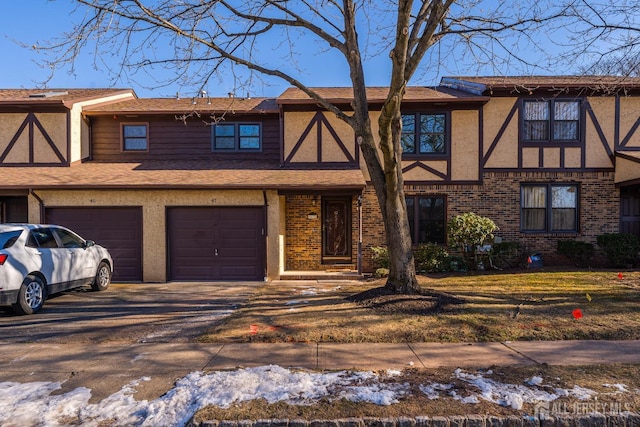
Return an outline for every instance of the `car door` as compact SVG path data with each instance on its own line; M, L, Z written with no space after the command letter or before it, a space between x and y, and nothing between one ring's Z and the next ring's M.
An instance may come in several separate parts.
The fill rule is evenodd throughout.
M57 285L66 282L69 276L68 272L70 265L67 251L59 247L56 239L51 229L43 227L31 230L27 241L26 248L30 255L37 269L44 275L46 281L49 286Z
M87 247L85 240L69 230L56 227L52 229L58 239L59 246L63 248L62 250L67 252L69 266L67 274L67 282L74 282L93 277L97 269L97 257L93 247Z

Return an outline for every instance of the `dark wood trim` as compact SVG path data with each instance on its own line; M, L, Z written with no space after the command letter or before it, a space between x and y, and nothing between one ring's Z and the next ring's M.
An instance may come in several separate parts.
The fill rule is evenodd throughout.
M280 166L283 166L285 162L284 155L284 150L285 120L284 109L282 105L279 105L279 137L278 135L279 141L279 162Z
M402 169L403 174L417 167L427 171L443 179L444 180L450 179L450 174L448 175L441 172L421 162L417 161ZM449 167L447 171L450 171ZM450 162L448 162L449 166Z
M507 173L528 172L535 171L543 173L552 172L578 173L587 172L612 172L616 170L613 167L609 168L549 168L541 169L537 167L523 168L513 168L485 168L483 172L502 172Z
M289 163L295 155L311 131L311 130L316 123L318 115L322 113L317 112L316 113L303 132L294 146L292 150L289 154L284 161L285 163ZM284 149L283 154L284 156Z
M451 180L445 181L440 181L430 180L418 181L412 180L414 181L404 181L404 185L409 186L432 185L482 185L482 180L473 181L471 180L467 180L455 181Z
M322 150L324 142L322 128L325 127L334 139L336 143L347 159L347 161L343 164L352 165L358 163L356 159L351 155L343 142L331 124L322 112L318 111L313 117L295 144L292 150L284 161L285 164L289 163L298 164L291 161L293 159L313 128L313 126L317 126L317 141L316 152L317 160L315 163L311 162L303 162L306 164L316 164L321 163L324 165L333 163L341 164L341 162L322 162ZM356 157L359 156L357 144L356 142Z
M42 125L36 117L34 117L33 124L39 129L46 141L52 149L62 164L65 160L63 155L58 149L53 141ZM31 130L31 134L30 141L31 139L30 150L30 156L32 156L34 148L33 145L33 133ZM67 141L67 152L70 153L70 145ZM70 133L68 128L67 131L67 140L68 142L70 137L69 135ZM31 161L33 164L33 157L31 157ZM69 158L70 160L70 154L68 154Z
M631 161L636 163L640 163L640 158L635 157L624 154L624 152L620 151L618 152L616 152L616 157L619 157L623 159ZM638 151L640 151L640 147L638 147Z
M483 163L484 151L484 106L477 108L478 114L479 123L478 132L479 149L478 156L478 176L481 182L483 180L484 162Z
M316 161L318 162L322 162L322 147L323 143L322 132L321 120L322 120L317 114L313 119L317 119L316 124L316 133L317 137L316 152ZM324 116L321 113L320 116Z
M622 140L619 145L618 148L624 148L625 150L629 149L638 148L640 149L640 147L626 147L632 136L633 136L640 125L640 117L639 117L629 131Z
M585 100L585 104L587 104L586 109L588 115L592 122L596 130L602 144L606 151L608 156L611 158L613 157L613 152L607 141L603 130L588 101L589 100ZM584 128L584 133L586 138L586 123ZM586 151L586 145L584 150Z
M493 153L493 152L505 133L515 114L519 109L519 105L520 101L517 99L513 106L491 144L488 151L487 151L486 155L482 156L482 164L483 168L486 166L487 162ZM519 166L521 166L521 152L522 147L520 146L518 147L519 157Z
M620 146L620 137L621 115L621 103L619 94L616 94L614 100L615 98L614 119L614 150L617 150Z
M349 152L345 145L339 136L335 131L335 130L326 117L322 113L320 119L324 124L331 135L349 162L354 163L357 161L354 158Z
M345 188L344 189L338 188L333 189L320 190L308 189L302 189L298 190L294 189L278 189L278 195L287 196L310 195L316 195L326 197L333 197L356 196L361 194L362 188L357 189L353 188L349 189Z
M29 123L29 118L32 113L28 113L27 115L18 129L1 155L0 156L0 163L3 163L7 156L13 148L19 138Z

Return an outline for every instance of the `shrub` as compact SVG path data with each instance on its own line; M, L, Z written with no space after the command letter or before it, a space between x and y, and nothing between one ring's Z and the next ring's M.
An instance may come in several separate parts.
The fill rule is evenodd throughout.
M388 248L384 246L376 246L371 247L372 253L373 251L372 260L376 268L380 268L389 269L390 264L389 259Z
M492 220L486 217L480 216L472 212L468 212L454 217L448 222L448 230L449 244L454 247L459 247L463 249L468 248L475 250L475 246L481 246L492 241L494 237L493 233L499 229Z
M597 236L597 245L604 251L605 255L609 262L614 267L624 267L628 265L636 265L638 258L638 254L640 250L640 239L636 236L631 234L617 233L612 233Z
M480 266L477 254L477 247L482 246L492 241L494 237L493 233L499 229L492 220L486 217L480 216L472 212L469 212L453 217L447 225L449 246L461 249L465 257L467 257L470 265L477 266L480 270Z
M575 266L582 267L588 267L590 264L595 251L594 245L591 243L572 240L559 240L557 244L557 252L561 255L566 256Z
M427 243L423 244L420 244L413 250L415 263L417 272L436 272L449 271L450 269L449 262L450 264L450 258L448 253L445 248L439 246L433 243Z

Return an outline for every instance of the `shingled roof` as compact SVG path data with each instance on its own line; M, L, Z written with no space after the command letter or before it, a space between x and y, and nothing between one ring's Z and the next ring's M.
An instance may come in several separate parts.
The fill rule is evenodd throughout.
M468 102L473 101L486 102L488 98L445 87L436 87L408 86L402 101L407 102ZM314 87L310 89L326 100L330 102L338 104L343 103L350 103L353 99L353 89L350 87ZM316 104L317 102L300 89L291 87L286 90L277 99L278 104ZM385 101L389 91L389 87L367 87L367 98L370 103L381 103Z
M136 96L132 89L57 89L0 89L0 106L27 105L43 105L52 106L59 105L69 108L76 103L88 101L120 95L127 95Z
M207 113L221 113L225 112L240 113L278 113L279 110L274 98L209 97L198 97L196 98L147 98L126 100L117 103L85 108L84 112L91 115L112 114L116 113L121 114L181 114L190 112Z
M347 189L362 189L365 185L365 179L360 169L304 169L280 168L276 165L266 165L262 162L204 161L188 160L190 161L168 160L121 163L88 162L68 167L11 167L3 168L0 188L5 189L73 189L96 188L110 189L155 188L257 189L294 189L298 190Z
M532 93L536 91L545 91L558 92L570 90L585 90L590 92L611 93L622 91L640 91L640 77L616 76L494 76L472 77L463 76L459 77L444 77L441 82L441 86L477 94L489 94L493 92L508 92L513 94Z

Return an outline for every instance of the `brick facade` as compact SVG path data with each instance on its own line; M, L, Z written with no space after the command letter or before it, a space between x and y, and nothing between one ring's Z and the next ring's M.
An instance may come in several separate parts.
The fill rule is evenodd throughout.
M566 264L567 260L556 253L557 241L574 239L594 243L599 234L619 232L619 191L614 184L614 174L607 172L488 172L483 175L483 185L457 185L453 184L423 185L409 185L404 188L407 195L434 195L446 197L447 219L469 211L491 218L501 230L495 234L505 241L518 241L525 250L541 252L545 264ZM545 183L557 182L578 183L580 195L579 214L579 233L520 233L520 184L536 182ZM363 271L373 271L371 247L383 245L385 241L384 227L373 188L369 186L363 193Z
M338 267L356 268L358 240L358 223L357 196L352 197L351 245L352 253L350 263L323 263L322 254L322 196L306 194L304 195L288 195L285 200L286 206L286 242L285 257L286 261L285 270L296 271L305 271L326 270Z

